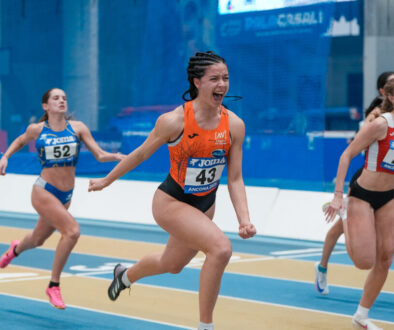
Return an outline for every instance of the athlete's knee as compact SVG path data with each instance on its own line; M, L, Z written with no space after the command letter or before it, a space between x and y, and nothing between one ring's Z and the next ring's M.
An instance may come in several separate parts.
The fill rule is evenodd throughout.
M161 256L158 262L159 262L160 273L167 273L176 274L180 273L187 264L188 264L189 260L183 259L179 259L179 260L171 258L163 258L163 256Z
M378 266L379 267L383 270L387 270L391 267L393 259L393 252L391 251L384 251L384 252L378 255L377 258L376 262Z
M181 264L171 264L166 266L166 272L173 274L177 274L181 272L183 269L185 265Z
M232 248L231 243L226 236L225 238L219 239L216 243L214 247L211 252L212 255L219 261L227 264L229 261L232 255Z
M76 223L70 226L64 231L63 236L64 236L73 241L77 241L79 239L80 235L80 228L78 224Z
M75 229L70 232L69 235L70 239L75 240L73 241L77 241L79 239L80 235L80 231L79 227Z
M351 259L356 267L362 270L368 270L373 268L375 264L377 256L376 251L376 249L371 246L370 248L361 248L360 245L355 244L351 244L352 242L347 241L346 244L348 254Z
M369 270L373 268L375 264L376 259L375 256L371 255L366 255L362 256L353 256L353 258L352 259L356 267L362 270Z

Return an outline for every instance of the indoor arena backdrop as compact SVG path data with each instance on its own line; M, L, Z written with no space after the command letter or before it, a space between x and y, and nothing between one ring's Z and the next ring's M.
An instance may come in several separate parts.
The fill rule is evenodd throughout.
M0 151L32 122L41 116L41 96L47 89L57 86L66 91L72 115L88 124L101 144L108 150L120 150L126 154L143 142L158 116L182 103L182 94L188 87L186 72L188 58L197 51L213 50L226 59L230 74L230 90L224 104L239 115L246 123L244 175L247 185L275 185L313 190L331 190L338 158L362 119L362 1L277 1L241 0L237 1L187 0L0 0ZM133 172L134 177L162 180L168 171L167 152L164 145L153 157ZM32 174L39 173L39 164L34 153L34 146L30 145L10 159L9 172ZM108 171L114 164L97 164L87 152L82 155L77 171L81 175L94 175ZM356 158L351 165L354 169L360 165L362 158Z

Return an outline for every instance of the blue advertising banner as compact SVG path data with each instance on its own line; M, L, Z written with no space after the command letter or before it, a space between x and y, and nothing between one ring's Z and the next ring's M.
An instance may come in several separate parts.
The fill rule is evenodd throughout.
M231 81L229 94L244 97L240 102L233 102L228 106L242 117L249 133L303 135L311 131L323 131L325 127L325 105L327 69L332 37L345 36L361 37L361 21L358 1L340 2L331 1L305 6L288 7L274 10L264 10L222 15L217 15L217 42L229 66Z
M225 15L219 16L219 35L222 39L222 42L233 42L242 44L249 43L263 37L297 34L305 34L310 33L322 35L328 30L333 11L333 5L314 5L298 8L289 8L280 10L251 12L232 15Z

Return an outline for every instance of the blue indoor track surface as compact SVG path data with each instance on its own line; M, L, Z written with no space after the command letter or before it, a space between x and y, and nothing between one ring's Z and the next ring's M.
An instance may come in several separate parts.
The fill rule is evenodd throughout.
M362 293L361 287L352 287L330 284L330 294L326 296L319 295L314 288L313 264L320 259L322 243L318 242L259 236L248 241L241 240L234 234L227 233L233 245L234 253L249 254L262 260L267 256L271 260L289 260L310 263L310 278L305 280L291 279L292 268L287 269L290 274L288 278L259 275L255 273L225 271L222 280L219 299L229 298L237 302L247 302L263 306L269 305L301 310L351 317L355 311ZM43 297L39 298L26 297L18 293L4 292L0 290L0 317L2 329L167 329L192 328L177 322L165 322L147 318L122 315L107 311L71 304L63 311L55 310ZM158 226L84 219L77 219L81 226L81 234L92 238L118 240L125 242L139 242L164 244L169 236ZM111 257L88 253L72 252L63 271L66 276L104 283L104 288L108 286L113 277L112 269L115 264L122 263L133 264L139 260ZM165 274L143 278L138 283L149 288L163 289L195 294L196 300L199 287L200 268L187 266L178 274ZM12 261L12 266L25 271L50 273L55 250L44 246L24 252ZM369 314L370 318L386 323L386 329L394 329L394 292L382 291L378 297ZM37 216L6 212L0 212L0 227L4 230L14 229L24 230L34 228ZM329 264L344 265L350 269L354 268L343 244L337 244ZM10 280L6 275L9 268L0 270L0 285ZM2 241L0 245L0 251L6 251L10 243ZM134 285L132 285L129 299L132 299ZM255 329L260 329L257 324ZM32 281L32 285L38 282Z

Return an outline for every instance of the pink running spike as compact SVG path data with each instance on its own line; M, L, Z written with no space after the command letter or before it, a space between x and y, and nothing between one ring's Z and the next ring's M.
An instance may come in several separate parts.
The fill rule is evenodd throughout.
M56 308L61 309L65 309L66 307L66 306L63 301L62 298L60 290L60 287L55 287L49 288L49 286L46 290L46 294L48 295L50 303Z
M16 256L14 253L14 248L20 243L19 240L13 240L7 252L6 252L1 256L0 261L0 268L5 268L10 263L12 259L16 257Z

